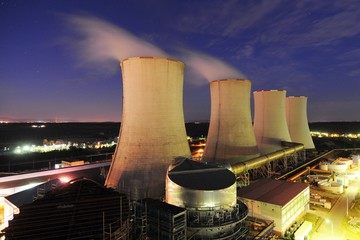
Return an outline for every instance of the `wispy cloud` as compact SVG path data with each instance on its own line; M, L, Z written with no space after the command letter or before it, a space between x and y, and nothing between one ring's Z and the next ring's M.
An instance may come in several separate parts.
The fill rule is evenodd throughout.
M195 5L196 14L186 15L180 20L179 29L183 31L206 34L218 35L240 39L248 45L272 43L281 43L286 47L314 47L335 44L342 39L355 36L360 33L360 29L357 24L360 20L360 4L356 1L348 0L332 2L320 1L287 1L283 0L269 1L242 1L210 2L206 8L201 5Z
M207 6L205 7L201 4L196 4L196 2L192 5L195 12L188 15L185 14L179 22L178 27L181 31L190 32L197 32L217 35L226 36L233 36L239 33L243 30L251 27L261 20L262 20L280 4L282 0L266 1L267 0L257 1L243 1L231 0L229 1L211 1L207 2Z
M360 33L360 29L357 25L360 20L360 6L358 2L345 0L346 1L337 1L329 3L324 1L316 1L318 2L311 1L311 4L301 6L297 5L287 17L283 19L276 28L283 28L294 29L290 31L287 39L290 46L295 47L311 47L331 45L337 44L343 40L357 35Z

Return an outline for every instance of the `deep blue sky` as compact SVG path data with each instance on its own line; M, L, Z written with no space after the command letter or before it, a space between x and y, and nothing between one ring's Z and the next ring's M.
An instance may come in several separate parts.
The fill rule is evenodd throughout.
M122 81L118 60L125 57L144 55L168 56L184 61L187 66L184 91L184 111L186 120L208 120L210 115L210 95L208 82L205 78L245 77L252 81L252 90L285 89L288 95L308 95L308 121L360 121L360 5L358 0L320 1L306 0L292 1L286 0L256 1L250 0L226 1L216 0L190 1L146 0L140 1L60 0L8 1L0 0L0 119L78 121L120 121L122 106ZM196 73L191 67L196 65L196 56L202 56L204 60L210 58L215 65L203 69L204 73ZM227 66L222 66L221 61L235 68L227 76Z

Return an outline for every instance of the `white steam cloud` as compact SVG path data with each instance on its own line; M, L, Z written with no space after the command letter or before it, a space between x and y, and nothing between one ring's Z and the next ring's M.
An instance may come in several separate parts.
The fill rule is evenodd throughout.
M186 50L182 50L183 54L183 58L187 65L192 68L200 75L208 81L224 79L246 79L246 76L238 70L223 61L220 60L207 54Z
M99 63L110 60L115 60L120 61L129 57L142 56L152 56L167 57L167 54L157 47L137 37L123 29L116 26L108 22L95 17L84 16L66 15L66 20L71 28L73 28L80 37L74 42L75 48L80 54L80 56L84 61L95 62Z
M222 61L204 53L198 53L185 49L179 49L181 57L175 56L171 56L158 47L133 35L129 32L113 24L101 19L91 16L65 15L65 19L71 29L75 31L78 38L71 40L71 45L78 54L79 60L84 64L93 63L106 68L109 61L115 60L120 61L129 57L146 56L169 57L182 60L191 69L190 72L198 76L189 76L191 83L199 83L199 77L208 81L231 78L245 78L244 74Z

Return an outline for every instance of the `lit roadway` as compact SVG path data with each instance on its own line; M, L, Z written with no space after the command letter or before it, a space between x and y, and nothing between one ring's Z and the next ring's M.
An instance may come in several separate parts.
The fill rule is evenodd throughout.
M348 187L344 192L332 208L330 212L315 211L314 215L315 214L321 216L324 220L316 231L314 228L310 239L345 240L353 240L360 239L360 233L356 233L352 232L345 227L343 227L346 222L347 225L347 204L350 209L352 201L355 199L356 194L360 187L360 180L358 179L351 182ZM331 220L326 222L326 219Z

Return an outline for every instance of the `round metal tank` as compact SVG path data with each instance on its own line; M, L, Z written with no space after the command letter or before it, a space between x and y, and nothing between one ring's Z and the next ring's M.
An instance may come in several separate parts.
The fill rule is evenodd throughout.
M319 169L322 170L329 170L328 167L329 163L325 162L321 162L320 164L319 162Z
M207 137L206 146L204 153L203 161L210 162L224 162L232 164L237 162L241 162L259 156L259 153L252 124L250 105L251 80L235 79L225 79L223 80L215 80L210 83L211 99L211 112L209 129Z
M286 115L288 127L290 135L292 141L304 144L305 149L315 149L315 147L311 136L307 118L307 97L303 96L290 96L286 98Z
M118 143L105 184L108 187L114 188L118 186L119 190L129 193L131 199L139 200L146 197L155 198L163 197L165 193L165 183L167 168L173 159L179 156L191 157L186 135L183 110L183 89L184 63L172 59L153 57L134 57L122 61L121 65L123 80L123 107L122 120Z
M189 160L185 160L168 171L166 182L166 201L167 203L186 208L206 209L210 209L224 207L232 207L236 205L236 179L234 174L226 168L221 168L207 165L202 163Z
M262 155L277 151L282 148L281 141L291 142L291 140L287 124L286 117L286 90L268 90L266 91L254 91L254 102L255 106L254 119L254 130L258 146L260 151Z

